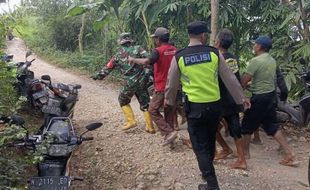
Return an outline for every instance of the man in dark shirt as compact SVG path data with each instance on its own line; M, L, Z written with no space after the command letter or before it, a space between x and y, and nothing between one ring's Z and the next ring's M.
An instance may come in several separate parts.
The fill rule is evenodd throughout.
M230 166L233 169L246 169L247 167L246 161L244 156L243 143L241 133L241 127L240 123L239 112L243 111L242 105L237 105L232 97L224 85L221 85L221 90L222 112L222 116L228 124L228 128L231 136L234 138L237 151L238 158L236 162ZM238 80L240 81L239 67L238 62L238 58L234 55L227 51L231 45L233 41L233 33L227 29L222 29L217 36L215 45L223 55L225 59L227 64L235 75ZM215 156L215 160L223 159L227 156L232 152L231 148L230 148L222 137L219 129L217 133L217 141L222 147L224 149Z

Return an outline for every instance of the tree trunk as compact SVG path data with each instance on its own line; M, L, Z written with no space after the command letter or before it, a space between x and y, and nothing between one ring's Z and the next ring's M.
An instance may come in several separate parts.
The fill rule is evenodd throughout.
M142 11L142 21L144 24L146 31L147 35L146 39L147 43L147 46L148 50L151 50L153 45L152 39L150 37L151 34L149 29L149 25L146 17L145 12Z
M305 42L310 42L310 35L309 26L307 22L307 13L303 4L303 1L301 0L299 2L299 7L301 18L301 19L303 26L303 31L304 29L303 35Z
M82 55L84 54L83 39L85 27L85 19L86 15L84 14L83 13L81 20L81 26L78 38L79 42L79 50Z
M210 45L214 45L216 36L218 32L219 15L219 0L211 0L211 32L210 41Z

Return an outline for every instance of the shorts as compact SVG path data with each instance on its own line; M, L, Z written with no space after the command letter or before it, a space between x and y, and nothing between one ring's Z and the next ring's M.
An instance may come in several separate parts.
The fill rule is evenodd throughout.
M276 109L276 105L275 92L271 92L265 94L253 95L251 98L251 108L249 109L244 113L244 117L242 123L242 129L241 127L242 134L251 134L262 124L261 128L262 127L268 136L274 136L277 131L278 131L279 127L278 122L277 124Z
M234 113L236 114L233 114L226 116L223 117L227 123L230 134L230 136L234 138L235 139L240 139L242 137L240 120L239 113Z

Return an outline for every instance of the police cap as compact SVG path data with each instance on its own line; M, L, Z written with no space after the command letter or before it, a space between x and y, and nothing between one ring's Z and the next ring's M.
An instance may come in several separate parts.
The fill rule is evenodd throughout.
M210 30L209 30L206 22L202 21L196 21L189 23L187 26L188 34L192 34L196 35L207 32L208 33L210 33Z

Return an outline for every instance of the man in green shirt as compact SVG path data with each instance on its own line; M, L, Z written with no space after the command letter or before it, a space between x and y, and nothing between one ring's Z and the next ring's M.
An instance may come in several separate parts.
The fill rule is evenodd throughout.
M246 70L246 72L241 81L241 83L244 88L248 87L249 91L252 92L251 103L251 108L245 112L244 118L242 122L242 133L244 137L245 149L245 155L250 159L249 145L252 133L262 124L262 127L267 134L274 137L284 149L286 154L284 158L280 162L280 164L291 166L296 166L293 153L279 127L276 116L276 86L275 82L276 76L276 62L270 54L268 53L272 46L272 40L267 36L262 36L257 38L253 47L256 57L251 60L250 61ZM251 80L252 83L249 87L248 85Z

